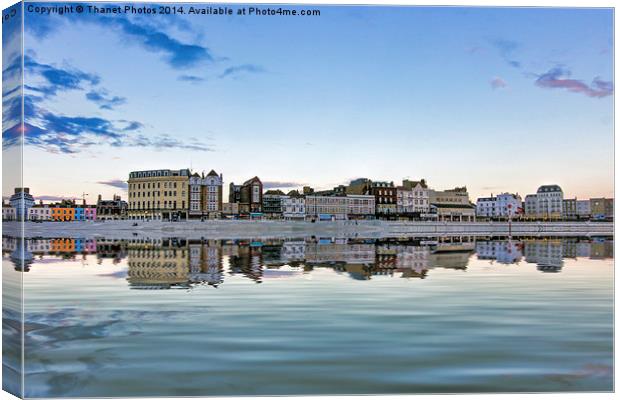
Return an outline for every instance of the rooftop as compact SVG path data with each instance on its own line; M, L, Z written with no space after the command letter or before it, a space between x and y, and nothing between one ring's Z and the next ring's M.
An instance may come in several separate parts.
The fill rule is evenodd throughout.
M562 190L560 186L556 185L543 185L538 188L537 193L556 192L562 192Z

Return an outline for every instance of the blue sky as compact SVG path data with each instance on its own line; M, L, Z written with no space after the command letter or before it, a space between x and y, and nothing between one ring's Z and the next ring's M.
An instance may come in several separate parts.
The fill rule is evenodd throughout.
M613 196L613 75L612 10L604 9L360 7L320 7L320 17L69 15L40 16L25 11L26 105L31 106L25 152L25 181L37 195L49 198L89 194L88 199L120 193L130 170L191 167L198 171L214 169L224 174L225 185L258 175L269 187L296 188L305 184L325 189L361 176L379 180L426 179L433 188L444 189L467 184L472 198L502 191L533 193L540 184L559 183L569 197Z

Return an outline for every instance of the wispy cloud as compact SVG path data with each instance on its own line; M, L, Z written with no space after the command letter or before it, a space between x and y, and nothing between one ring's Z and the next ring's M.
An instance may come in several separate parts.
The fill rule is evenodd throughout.
M110 96L104 88L99 90L92 90L86 94L86 98L91 101L99 105L101 109L111 110L115 107L126 103L126 98L118 96Z
M613 83L609 81L602 81L599 77L595 77L590 85L587 84L580 80L572 79L570 78L571 74L570 70L562 67L556 67L543 74L539 75L535 82L537 86L548 89L564 89L571 92L583 94L589 97L598 98L606 97L613 94Z
M129 125L120 121L115 121L97 117L75 117L59 115L48 112L39 115L36 122L24 124L23 138L25 144L35 146L52 153L74 154L95 146L107 145L120 148L129 147L137 147L150 148L156 150L173 150L178 149L198 151L213 151L212 147L197 141L183 141L167 135L148 136L134 133L139 130L142 125L137 122L129 122ZM22 136L21 125L17 124L3 132L3 148L18 145Z
M481 46L473 45L475 46L470 46L465 48L465 51L469 54L476 54L484 52L484 48L480 47Z
M205 81L207 79L198 76L190 75L180 75L177 79L180 81L182 81L197 84L195 83L200 83Z
M539 87L547 89L563 89L575 93L579 93L592 98L601 98L613 95L614 90L612 81L604 81L599 77L595 77L589 85L581 80L572 79L570 70L562 66L557 66L544 73L540 74L524 71L523 73L526 78L535 78L534 84ZM522 70L522 63L516 60L514 56L515 51L519 48L519 44L515 41L502 39L492 41L493 46L498 49L503 59L512 67ZM493 89L498 89L507 87L506 82L502 78L495 77L490 83Z
M126 98L119 96L111 96L106 89L99 87L100 78L95 74L85 72L71 66L67 66L62 68L52 65L39 63L31 56L29 55L24 58L24 65L27 72L33 75L33 78L40 77L43 81L37 86L29 85L25 85L25 89L47 99L54 97L60 92L72 90L84 90L86 85L90 86L89 90L85 95L86 99L98 105L100 109L112 110L115 107L126 103Z
M13 80L18 80L20 81L15 83L21 83L22 61L21 53L16 56L12 57L5 68L3 68L3 79L5 82L10 79ZM3 95L6 89L3 86Z
M82 89L83 84L87 83L92 85L96 85L100 82L100 78L96 74L91 74L72 68L59 68L51 65L39 63L29 56L24 56L24 67L27 72L36 74L44 79L46 83L39 87L34 87L30 86L29 89L33 90L48 96L54 96L60 91Z
M286 188L290 188L304 186L305 184L300 182L284 181L264 181L263 184L263 188L266 189Z
M125 132L129 131L133 131L141 129L143 126L144 125L139 122L135 121L126 121L122 120L124 121L119 121L127 124L126 126L122 128L122 131L126 131Z
M260 66L252 64L244 64L242 65L227 67L219 77L220 78L232 77L237 76L241 74L248 73L261 73L266 72L264 68Z
M516 60L514 56L514 52L518 49L519 45L517 42L511 40L503 39L495 39L491 43L499 52L501 56L508 65L515 68L521 68L521 62Z
M89 134L116 139L120 138L119 129L114 125L112 121L98 117L74 117L58 115L48 112L43 115L44 129L49 132L55 132L71 136L76 136Z
M174 68L182 69L192 67L205 62L209 62L215 60L209 48L198 44L185 43L173 37L163 30L173 22L176 28L191 33L191 26L185 21L181 19L172 19L167 16L165 20L155 20L155 15L146 18L138 16L131 19L118 15L113 17L105 15L84 13L82 14L67 14L62 20L54 19L54 24L50 23L50 18L46 15L33 14L29 15L30 23L26 25L30 33L41 39L48 37L62 26L64 20L79 23L87 23L102 26L122 36L125 42L138 44L150 52L162 54L164 61Z
M45 195L37 195L36 198L37 201L41 200L42 201L48 201L55 202L65 200L77 200L81 199L81 198L73 196L65 196L47 195L43 194Z
M109 143L122 143L126 136L114 121L98 117L65 116L56 114L40 109L34 117L28 118L24 126L24 144L35 146L52 153L58 153L73 154L91 146ZM3 132L3 139L21 135L18 124L15 128Z
M147 147L159 150L180 149L198 151L215 151L211 147L197 140L183 141L179 140L168 135L161 135L152 137L148 137L144 135L132 136L124 143L112 144L114 145L123 146L128 145L132 147Z
M118 188L123 190L127 190L128 186L127 182L123 180L117 179L111 179L113 180L101 181L96 182L96 183L113 187Z
M505 80L499 77L494 77L490 82L491 87L494 89L500 89L505 88L508 86Z
M164 55L164 59L172 68L182 69L192 67L205 62L213 61L213 57L210 50L206 47L196 44L190 44L184 43L172 37L161 30L149 25L135 23L126 18L118 18L102 17L93 20L105 26L117 27L128 38L140 44L148 51L159 53Z
M194 140L184 141L165 135L148 136L138 133L143 125L136 121L118 121L97 117L65 116L42 110L39 111L35 120L25 124L24 140L25 144L36 146L48 152L70 154L77 153L94 146L107 145L115 147L142 147L157 150L168 150L181 149L199 151L213 151L210 147ZM15 141L15 137L19 138L19 126L14 130L8 130L2 134L4 139Z
M108 119L101 116L64 115L46 109L42 103L56 96L59 92L71 90L83 90L86 84L94 86L85 95L87 99L107 110L125 103L126 99L119 96L110 96L106 90L97 86L100 80L97 76L71 67L62 68L37 62L33 57L28 57L28 66L31 72L42 78L43 82L39 87L27 87L27 92L23 98L25 124L21 125L22 97L12 89L3 95L3 110L8 129L3 130L3 149L20 144L23 136L24 144L35 146L52 153L74 154L94 146L105 145L116 147L143 147L157 150L168 149L189 149L197 151L211 151L212 148L195 139L182 140L166 135L145 135L140 132L145 125L138 121Z

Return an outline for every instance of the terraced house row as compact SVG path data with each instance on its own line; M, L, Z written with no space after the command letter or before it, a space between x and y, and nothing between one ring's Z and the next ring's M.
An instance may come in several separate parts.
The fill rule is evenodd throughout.
M11 197L8 202L3 202L2 211L2 219L5 221L17 220L40 221L57 221L61 222L78 221L86 221L119 220L127 218L127 203L122 200L120 196L114 195L112 200L103 200L99 195L97 204L89 205L83 199L81 204L78 204L75 199L69 199L49 204L43 204L43 200L36 203L35 199L30 193L29 188L16 188L14 193Z

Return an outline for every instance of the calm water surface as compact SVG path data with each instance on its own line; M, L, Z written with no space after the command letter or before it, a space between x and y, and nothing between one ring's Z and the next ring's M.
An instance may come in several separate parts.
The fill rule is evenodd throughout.
M276 240L238 240L191 242L178 238L136 241L61 239L21 240L3 237L3 272L7 285L24 279L26 344L25 390L28 397L58 396L73 397L183 395L231 395L553 391L611 391L613 387L613 242L609 239L511 239L438 238L390 240L315 238ZM13 301L3 308L3 334L9 344L16 313ZM8 353L4 358L5 386L19 362Z

